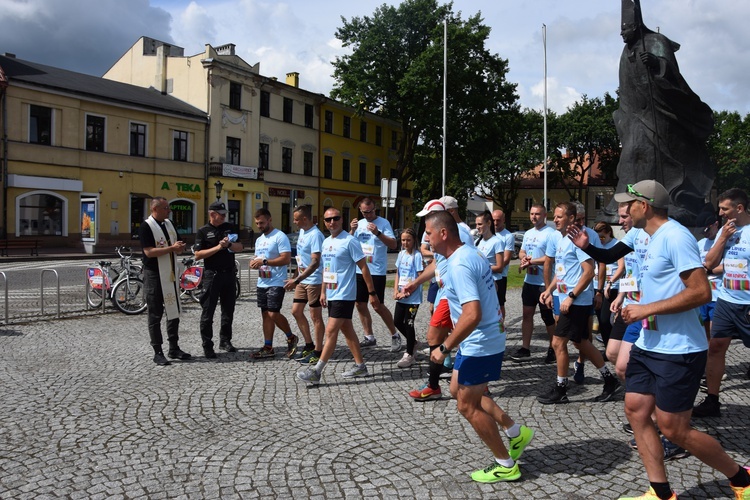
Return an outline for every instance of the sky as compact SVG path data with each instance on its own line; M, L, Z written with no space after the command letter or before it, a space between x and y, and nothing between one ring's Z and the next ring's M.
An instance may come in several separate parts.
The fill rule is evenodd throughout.
M372 15L378 5L399 3L391 0L0 0L0 53L14 53L19 58L101 77L142 35L184 47L186 56L203 52L206 43L216 46L234 42L237 54L250 64L260 63L260 74L284 80L287 72L300 72L300 88L328 95L334 83L331 61L347 52L335 37L336 29L342 25L341 16L347 19ZM521 106L543 110L543 58L542 26L546 24L548 108L560 114L584 95L600 98L606 92L614 94L618 86L617 66L623 46L620 31L620 0L455 0L453 8L464 20L478 12L492 29L486 48L509 61L508 81L516 83ZM750 113L750 97L745 82L750 74L750 59L746 53L750 45L750 2L731 0L641 0L644 23L682 45L676 55L682 73L690 86L713 110L739 111L743 116Z

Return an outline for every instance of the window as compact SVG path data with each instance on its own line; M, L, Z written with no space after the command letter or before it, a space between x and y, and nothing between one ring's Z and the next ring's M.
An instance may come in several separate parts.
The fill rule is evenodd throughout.
M171 212L169 217L175 227L177 234L180 235L190 234L194 232L193 225L195 209L195 204L190 201L181 199L170 202L169 205Z
M367 183L366 182L366 163L364 162L360 162L359 165L359 182L363 184Z
M350 138L351 132L351 118L347 116L344 117L343 132L343 136L347 138Z
M40 235L63 236L63 223L64 203L63 199L51 194L36 193L38 194L27 194L19 199L18 230L19 235Z
M282 172L288 173L292 173L292 148L282 147Z
M174 130L173 133L173 160L178 161L188 161L188 133L184 131Z
M381 182L381 166L376 164L375 168L374 185L379 186Z
M531 207L533 204L533 198L525 198L524 201L524 211L529 212Z
M261 91L260 96L260 115L264 117L270 117L270 93L266 91Z
M325 111L325 118L324 129L326 133L333 133L333 112L331 111Z
M396 131L392 131L391 136L391 149L396 150L398 149L398 135Z
M391 168L390 171L390 179L397 178L397 169L393 168Z
M240 165L241 141L239 138L227 137L226 142L226 162L230 164L236 165Z
M382 127L380 126L376 126L376 129L375 142L377 146L382 146Z
M146 124L130 123L130 156L137 156L146 157Z
M259 168L262 170L269 170L269 157L270 145L266 143L260 143L259 148Z
M293 123L293 99L284 97L283 102L283 122Z
M325 156L324 159L324 177L328 179L332 179L333 178L332 174L333 164L333 157L331 156Z
M304 176L313 176L313 153L308 151L304 152L303 164Z
M350 180L350 160L348 159L343 159L342 168L342 178L345 182Z
M365 121L361 121L360 124L360 141L363 142L367 142L367 124Z
M86 115L86 150L91 151L104 152L105 136L105 118L100 116Z
M230 82L229 97L229 108L240 110L241 108L242 85L238 83L234 82Z
M314 113L313 106L310 104L305 104L305 127L308 128L313 128Z
M602 209L604 204L604 195L602 194L597 194L595 197L595 209L598 210Z
M51 145L52 131L52 109L47 107L30 105L29 134L29 142L44 145Z

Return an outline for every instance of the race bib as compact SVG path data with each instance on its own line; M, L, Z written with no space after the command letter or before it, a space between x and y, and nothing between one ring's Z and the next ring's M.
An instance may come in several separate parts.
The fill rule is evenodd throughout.
M323 281L327 289L337 289L337 273L329 271L324 271L323 276Z
M400 275L399 278L399 290L403 292L403 288L413 281L414 281L413 278L406 276Z
M748 266L747 259L724 259L724 270L723 285L726 289L733 290L750 290L750 280L748 277Z
M653 331L658 331L657 321L657 317L654 315L650 316L648 316L648 317L641 320L641 325L643 329L647 329Z
M259 276L262 278L271 278L272 276L272 271L270 266L261 266L259 269Z
M362 243L361 246L366 259L366 262L370 263L373 262L374 246L373 244L367 243Z
M623 278L619 280L619 290L622 292L638 292L638 288L637 279L633 277L628 278Z

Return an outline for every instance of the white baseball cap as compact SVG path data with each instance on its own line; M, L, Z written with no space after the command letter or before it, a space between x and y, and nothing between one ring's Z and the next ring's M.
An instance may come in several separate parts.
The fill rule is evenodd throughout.
M445 205L438 199L434 199L427 202L422 210L416 214L418 217L422 217L426 215L431 212L440 211L445 211L446 209Z

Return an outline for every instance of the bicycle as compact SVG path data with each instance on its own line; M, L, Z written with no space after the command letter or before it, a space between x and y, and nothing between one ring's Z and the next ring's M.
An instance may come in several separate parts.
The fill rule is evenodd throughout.
M190 298L199 304L204 291L203 286L203 281L204 269L202 265L202 261L196 261L193 256L182 259L182 263L185 268L181 274L179 282L180 290L180 298L184 300ZM236 297L239 298L241 293L241 288L239 276L239 264L235 259L235 285Z
M99 261L98 266L87 268L87 277L90 285L87 295L87 303L95 309L102 306L103 297L110 299L116 308L122 312L131 315L140 314L145 311L146 307L144 284L140 276L142 272L142 266L132 263L132 255L124 256L120 250L124 249L118 246L117 251L121 258L120 267L113 270L112 262L106 261Z

